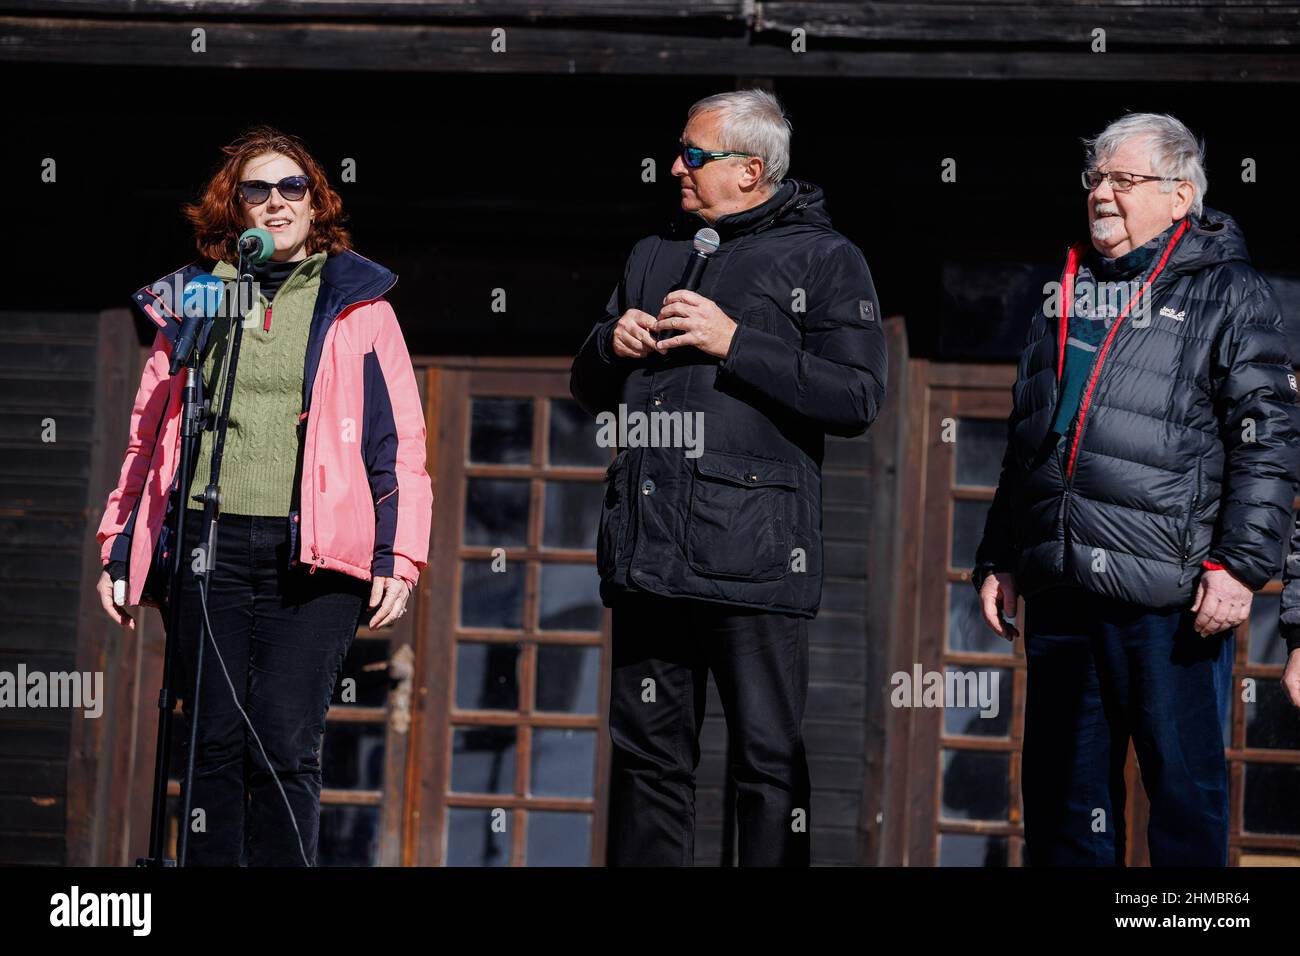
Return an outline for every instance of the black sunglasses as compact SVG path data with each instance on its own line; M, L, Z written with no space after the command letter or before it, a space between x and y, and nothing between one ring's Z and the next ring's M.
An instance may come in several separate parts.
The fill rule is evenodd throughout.
M309 181L305 175L296 175L283 178L278 183L272 184L261 180L241 181L237 188L239 194L244 201L251 205L258 205L268 200L272 188L277 188L282 198L288 201L299 201L306 195Z

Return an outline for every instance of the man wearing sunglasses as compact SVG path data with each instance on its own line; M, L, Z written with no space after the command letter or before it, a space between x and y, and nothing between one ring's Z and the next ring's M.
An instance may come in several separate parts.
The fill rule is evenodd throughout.
M1060 282L1033 318L1018 370L1000 479L987 519L974 577L988 628L1011 641L1018 594L1025 597L1027 688L1022 773L1026 860L1030 865L1125 865L1125 760L1132 739L1150 806L1147 840L1152 865L1224 866L1228 855L1228 785L1223 740L1234 653L1234 628L1249 618L1253 593L1277 574L1288 535L1300 443L1294 378L1277 298L1250 262L1241 230L1230 216L1202 205L1207 183L1199 142L1181 122L1168 115L1133 114L1116 121L1091 142L1083 180L1090 239L1071 248Z
M606 308L572 364L571 392L587 411L697 416L703 421L703 449L638 437L632 429L611 464L596 546L602 598L613 611L613 657L609 721L613 745L608 860L611 865L691 865L694 856L695 778L708 675L712 672L726 716L742 865L809 865L810 783L801 730L808 679L808 623L819 607L822 583L821 474L825 435L856 436L865 431L880 410L885 388L886 355L874 285L860 250L831 227L820 187L787 178L790 127L774 95L750 89L706 98L691 107L672 174L680 181L681 216L675 230L638 241ZM695 292L679 289L697 229L716 229L721 241Z

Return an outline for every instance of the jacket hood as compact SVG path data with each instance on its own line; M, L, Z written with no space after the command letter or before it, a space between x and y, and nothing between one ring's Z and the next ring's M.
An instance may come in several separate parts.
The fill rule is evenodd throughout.
M1231 216L1220 211L1205 207L1200 217L1190 217L1187 231L1172 253L1167 268L1171 274L1195 273L1207 267L1234 261L1249 263L1250 258L1240 226Z
M721 216L712 225L696 212L688 213L679 209L671 227L672 238L686 239L702 228L710 226L718 231L723 241L744 235L763 231L776 225L789 225L804 224L830 227L831 221L825 206L824 191L817 185L800 180L785 179L769 199L752 208Z

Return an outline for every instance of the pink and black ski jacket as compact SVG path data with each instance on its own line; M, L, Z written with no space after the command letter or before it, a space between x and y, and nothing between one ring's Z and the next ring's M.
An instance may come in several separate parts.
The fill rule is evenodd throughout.
M373 576L397 576L414 586L427 560L432 514L432 484L425 469L426 435L424 412L405 340L391 305L382 296L397 282L393 272L351 251L326 258L309 331L299 426L303 447L299 508L288 516L298 561L315 568L333 569L367 581ZM180 456L180 416L184 371L169 377L170 352L182 325L174 300L164 290L178 290L204 269L194 263L133 294L133 303L158 329L134 402L127 448L117 487L110 493L97 534L103 561L122 560L128 564L128 605L138 604L178 476Z

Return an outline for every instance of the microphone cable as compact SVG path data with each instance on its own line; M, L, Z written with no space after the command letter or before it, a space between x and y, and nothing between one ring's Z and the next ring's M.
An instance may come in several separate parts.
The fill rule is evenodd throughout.
M214 636L208 614L206 581L200 580L198 588L203 613L204 631L213 651L216 655L231 694L231 699L253 737L284 802L297 839L299 851L305 866L312 867L312 863L308 861L299 827L286 793L267 755L261 740L245 710L239 703L237 694Z

